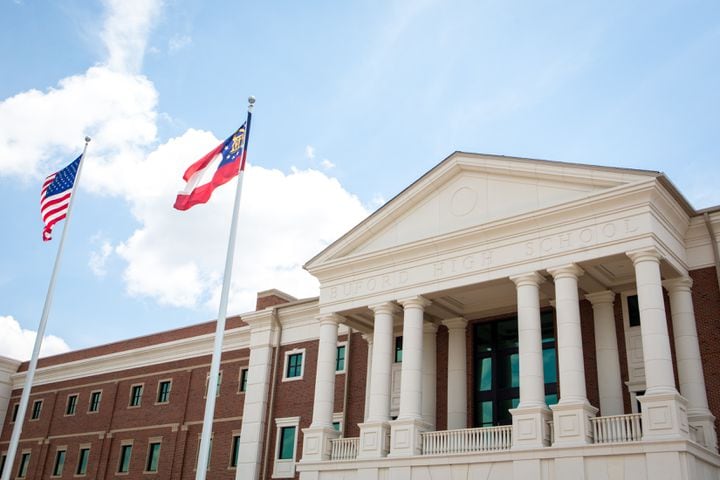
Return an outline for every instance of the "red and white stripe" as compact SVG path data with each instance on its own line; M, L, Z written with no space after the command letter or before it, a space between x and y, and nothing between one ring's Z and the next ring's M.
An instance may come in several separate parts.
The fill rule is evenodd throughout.
M72 188L61 193L52 196L46 197L47 190L54 180L56 175L55 173L46 178L41 191L41 214L42 220L45 226L43 230L43 241L47 241L51 240L51 234L53 226L58 222L66 217L72 193Z

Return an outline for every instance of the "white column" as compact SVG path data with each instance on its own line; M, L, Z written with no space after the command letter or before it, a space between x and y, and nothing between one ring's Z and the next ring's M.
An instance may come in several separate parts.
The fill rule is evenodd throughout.
M539 285L545 279L535 271L527 274L509 277L515 283L517 292L520 400L517 408L511 410L513 420L512 449L535 448L545 446L549 441L549 432L547 424L550 418L550 412L545 402L542 345L539 299Z
M423 329L424 307L431 303L419 295L408 299L398 300L404 309L403 328L403 357L401 371L401 386L399 414L397 420L391 422L391 435L390 456L405 456L416 455L421 452L421 433L430 427L422 420L423 352Z
M577 265L572 264L548 270L555 282L555 305L557 316L557 347L561 398L557 405L552 405L555 437L554 444L563 445L592 443L592 430L589 419L597 414L597 409L591 406L587 400L578 291L578 276L584 272Z
M429 425L431 430L434 430L436 425L436 380L437 376L436 351L437 325L431 321L424 324L423 348L423 364L422 368L423 374L422 397L422 415L423 421Z
M442 321L448 329L448 356L447 379L447 430L467 428L467 377L466 332L467 322L462 316Z
M369 413L370 391L370 384L372 376L372 363L373 341L373 334L363 334L362 337L367 343L367 357L365 394L364 415L364 421L367 421Z
M329 460L331 452L331 440L339 436L339 432L335 431L332 425L334 405L335 376L337 349L338 325L342 318L334 314L330 314L319 317L319 340L312 422L309 428L303 430L304 439L302 459L312 461Z
M687 400L680 396L675 387L674 374L661 280L660 265L661 254L655 249L627 253L634 264L640 317L646 384L645 395L638 398L641 404L644 440L689 438L689 431L687 412Z
M614 314L613 303L615 296L614 292L608 290L585 295L586 299L591 302L593 310L597 373L600 407L600 411L603 416L620 415L624 413L624 406L622 392L622 382Z
M360 442L358 454L358 458L377 458L385 456L389 450L388 439L390 412L391 386L391 374L393 358L393 329L394 315L400 310L396 305L389 302L368 307L375 313L372 346L370 389L367 412L365 422L359 425L360 429Z
M692 279L687 276L663 281L663 284L669 293L680 393L688 402L688 413L689 421L698 431L698 439L711 449L717 450L717 437L714 425L715 418L709 410L705 383L691 292Z

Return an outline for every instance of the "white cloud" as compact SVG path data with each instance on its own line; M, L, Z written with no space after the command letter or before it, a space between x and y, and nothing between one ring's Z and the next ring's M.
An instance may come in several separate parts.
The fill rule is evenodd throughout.
M11 316L0 316L0 352L5 356L20 360L29 360L31 356L37 334L37 332L32 330L22 329L19 323ZM66 352L70 350L69 346L62 338L52 335L44 336L40 352L40 356L48 356Z
M313 160L315 157L315 149L312 145L307 145L305 148L305 157L309 160Z
M331 169L335 167L335 164L329 160L328 159L324 159L321 161L321 165L324 169L328 170Z
M160 12L161 0L105 0L105 5L108 10L101 36L108 52L108 56L106 64L111 70L121 72L136 73L140 71L149 33L155 19Z
M110 242L103 239L101 244L97 250L91 252L88 264L91 270L96 276L101 277L105 276L107 272L106 269L106 263L113 251L113 248Z
M168 44L168 49L171 54L191 44L192 42L192 37L185 35L175 35L169 39Z

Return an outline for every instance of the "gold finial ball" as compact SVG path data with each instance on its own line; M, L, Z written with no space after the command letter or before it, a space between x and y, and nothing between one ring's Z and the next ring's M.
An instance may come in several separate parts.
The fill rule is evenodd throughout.
M251 106L252 105L254 104L256 100L254 96L249 96L248 98L248 102Z
M86 143L89 143L91 140L92 139L88 136L86 136L85 139Z

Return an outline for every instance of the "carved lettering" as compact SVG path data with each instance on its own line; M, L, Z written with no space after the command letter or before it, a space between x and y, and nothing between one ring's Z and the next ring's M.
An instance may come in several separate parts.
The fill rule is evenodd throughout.
M636 222L631 219L625 219L624 224L625 222L625 227L626 233L633 233L638 230L638 226L637 226Z
M546 253L552 250L552 238L550 237L546 237L540 241L540 249L541 251Z
M590 228L586 228L582 230L581 229L579 236L580 240L584 243L588 243L592 241L593 239L593 232Z
M570 232L565 234L560 234L559 237L559 245L561 249L566 249L571 247L571 236Z
M465 257L462 262L463 267L466 271L469 270L473 269L474 265L474 257L470 255Z
M377 285L376 279L374 278L372 278L367 281L367 290L370 291L374 291Z
M532 242L527 242L525 246L526 246L526 256L534 256L535 254L534 247L534 243Z
M602 230L603 235L608 238L611 238L615 236L616 232L616 227L614 223L610 223L603 225Z
M444 268L443 267L443 262L436 262L433 264L434 276L437 278L442 276Z

